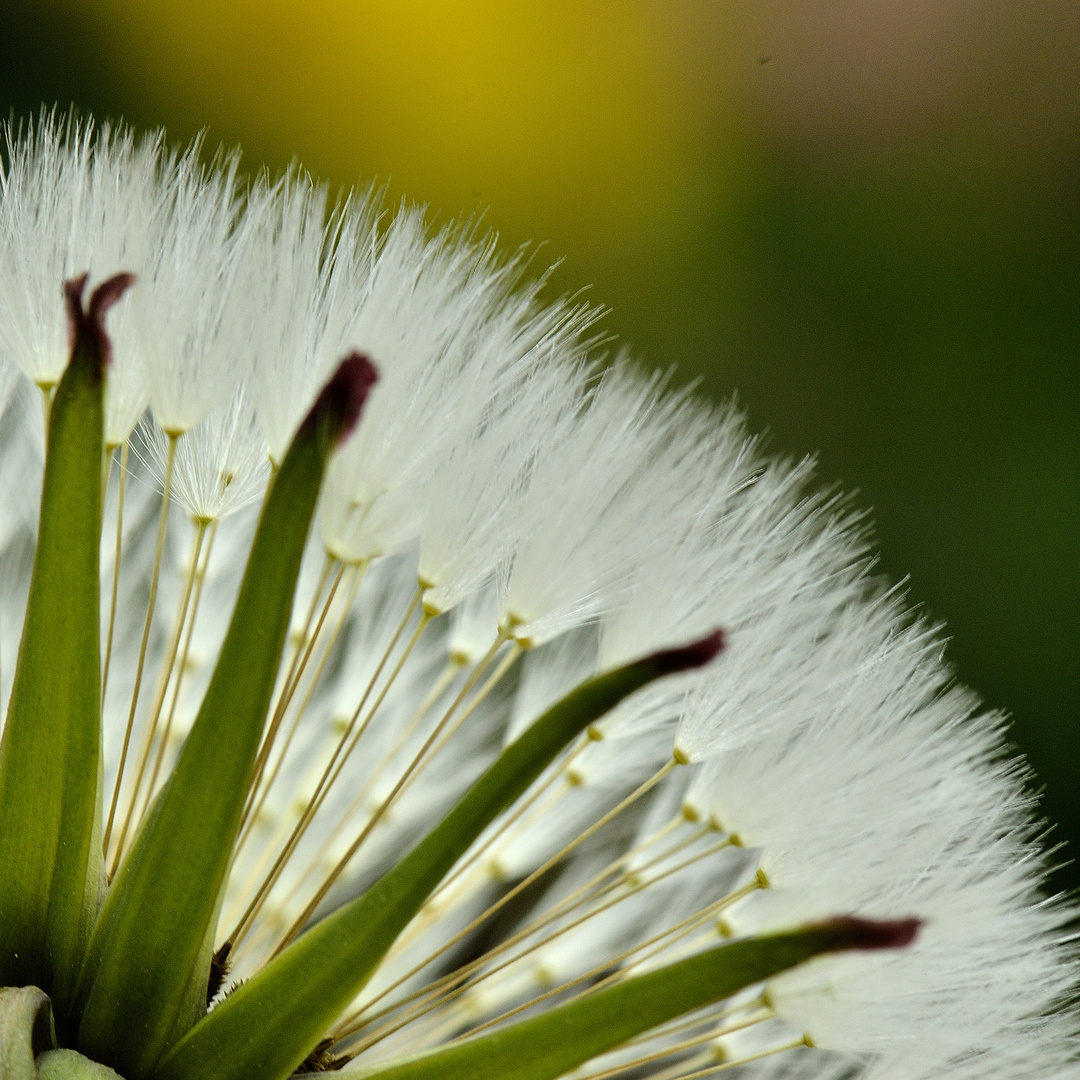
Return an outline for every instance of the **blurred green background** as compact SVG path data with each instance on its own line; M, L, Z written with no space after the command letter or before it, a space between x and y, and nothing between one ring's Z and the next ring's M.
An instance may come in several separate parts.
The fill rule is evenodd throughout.
M755 426L769 428L777 450L820 453L821 476L859 490L876 517L884 571L909 578L910 597L949 625L958 675L1014 717L1014 740L1027 751L1045 789L1044 807L1075 858L1080 834L1080 612L1080 6L1073 0L752 0L525 0L438 2L400 0L4 0L0 8L0 107L23 116L53 101L187 137L206 127L211 142L242 143L249 168L301 160L314 174L345 185L374 176L445 216L480 208L508 242L546 240L541 258L566 256L554 280L560 292L592 284L591 299L612 306L607 324L652 363L671 365L715 396L737 392ZM1076 865L1060 872L1063 886L1080 885Z

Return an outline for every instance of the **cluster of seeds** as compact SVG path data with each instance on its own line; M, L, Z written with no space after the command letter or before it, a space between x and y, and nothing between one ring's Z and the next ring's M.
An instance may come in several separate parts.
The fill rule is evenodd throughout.
M910 950L826 957L643 1036L583 1066L580 1076L685 1079L733 1068L750 1077L984 1080L1075 1076L1078 1021L1062 1005L1077 983L1065 929L1071 908L1040 893L1044 864L1024 767L1002 749L1002 721L951 680L939 636L874 576L863 519L843 497L810 489L812 463L768 457L735 408L712 406L605 352L594 310L573 299L543 302L523 251L507 256L471 223L432 228L419 207L388 212L373 188L335 203L300 171L243 184L232 156L201 164L199 146L174 152L160 138L48 116L8 135L0 181L0 693L7 701L27 595L42 475L44 410L70 354L61 284L85 272L93 285L124 270L136 281L107 317L113 357L106 386L107 491L102 539L106 873L115 874L195 717L225 632L266 487L314 397L346 353L363 353L380 372L357 431L331 462L303 566L290 635L250 789L219 925L209 1007L317 920L369 886L440 820L484 768L552 703L594 674L723 628L726 648L716 664L645 688L588 729L472 847L415 918L308 1066L369 1064L460 1038L625 979L720 941L849 912L885 919L917 914L925 925Z

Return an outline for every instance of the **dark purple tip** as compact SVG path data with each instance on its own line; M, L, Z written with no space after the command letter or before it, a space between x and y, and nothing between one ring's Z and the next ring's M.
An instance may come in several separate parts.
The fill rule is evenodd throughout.
M378 380L378 372L373 363L363 354L355 352L345 358L319 395L311 409L306 422L314 422L323 417L329 417L336 427L335 442L339 443L350 434L358 421L364 404L371 389Z
M105 329L104 319L107 312L133 283L136 277L130 273L120 273L100 284L92 293L88 304L84 310L83 300L88 274L83 274L64 283L64 295L69 327L69 338L72 350L81 342L99 359L103 371L111 362L111 342Z
M65 281L63 285L63 292L68 323L69 339L69 348L73 348L78 337L85 320L82 304L82 299L88 277L85 273L74 278Z
M88 317L93 324L100 327L103 334L103 320L105 315L135 281L135 275L128 272L122 272L100 284L92 293L87 311Z
M713 660L725 647L725 635L723 630L718 628L705 637L682 647L660 651L649 657L648 661L659 668L662 675L672 674L701 667Z
M882 921L866 919L853 916L842 916L822 924L820 928L836 931L837 943L831 951L855 950L866 951L907 947L913 943L922 924L921 920L914 918Z

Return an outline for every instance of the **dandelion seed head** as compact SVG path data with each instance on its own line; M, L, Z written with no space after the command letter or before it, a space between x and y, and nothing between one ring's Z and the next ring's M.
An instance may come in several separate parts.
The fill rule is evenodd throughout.
M201 152L48 113L7 135L0 189L0 696L8 696L29 584L44 456L41 390L55 384L67 360L62 283L88 273L88 289L124 272L137 278L106 320L114 358L106 379L107 469L101 551L105 785L120 809L107 854L118 861L165 784L214 671L272 473L315 402L337 394L343 426L370 390L362 422L333 451L301 567L282 661L223 898L215 948L228 944L232 981L255 976L290 939L361 894L434 828L481 774L572 690L645 658L680 673L647 686L589 725L487 826L419 910L328 1035L330 1058L354 1056L358 1069L441 1046L731 941L850 915L901 933L911 915L922 921L911 948L825 955L601 1054L579 1075L695 1077L724 1066L756 1080L1063 1080L1077 1072L1073 903L1045 894L1046 855L1026 766L1005 748L1005 721L952 679L940 629L911 615L900 590L877 579L865 518L843 495L813 487L813 463L770 456L734 404L710 406L618 353L610 363L595 332L601 311L567 298L550 303L524 249L505 256L474 221L434 227L419 206L387 212L373 187L331 206L325 189L297 170L244 187L235 155L203 163Z

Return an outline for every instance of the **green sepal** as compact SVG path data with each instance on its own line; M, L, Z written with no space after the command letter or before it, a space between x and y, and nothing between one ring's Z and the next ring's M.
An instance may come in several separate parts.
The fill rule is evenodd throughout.
M659 653L588 680L550 709L501 754L442 821L422 842L365 893L315 925L248 981L235 990L182 1039L154 1073L154 1080L275 1080L290 1076L369 979L391 946L449 870L495 817L520 797L569 742L627 696L656 678L708 662L722 646L722 636L715 634L687 648Z
M73 339L72 356L51 401L38 535L24 625L0 752L0 984L38 985L51 996L62 1025L67 1015L102 886L99 808L101 754L100 693L99 553L102 497L104 379L109 347L103 325L104 314L131 282L130 275L120 275L96 289L85 313L81 305L86 276L65 286Z
M256 757L286 637L298 573L325 466L333 448L357 418L362 401L375 376L369 361L355 355L344 362L298 431L268 491L229 626L207 692L173 772L153 804L112 885L94 931L80 989L79 1049L134 1080L147 1076L162 1054L204 1013L213 934Z
M860 920L843 920L725 944L642 975L632 977L553 1008L537 1016L446 1047L362 1071L367 1080L551 1080L657 1026L717 1002L821 954L861 946Z
M114 1070L92 1061L70 1049L60 1049L45 1052L37 1060L37 1080L123 1080Z

